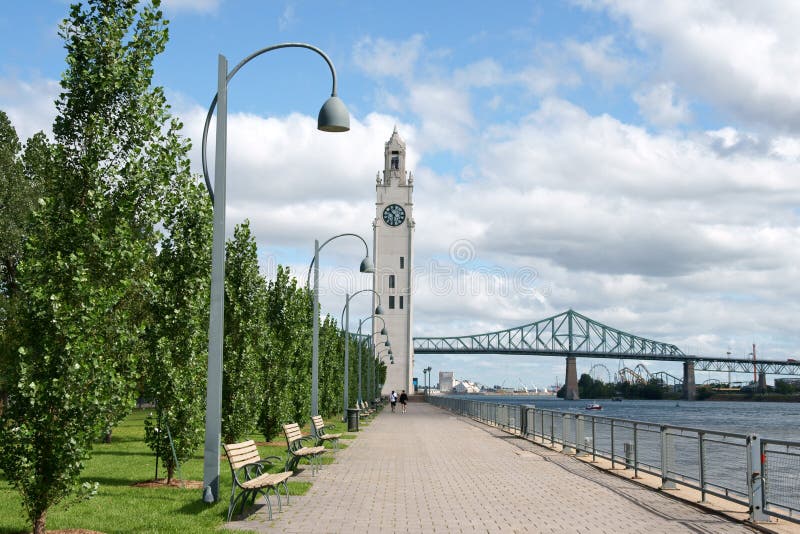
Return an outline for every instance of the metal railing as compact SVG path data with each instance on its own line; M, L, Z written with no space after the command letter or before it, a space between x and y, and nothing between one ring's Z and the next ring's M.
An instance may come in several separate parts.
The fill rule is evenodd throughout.
M636 478L641 471L661 478L661 489L674 489L677 483L700 491L702 502L710 495L748 506L751 522L767 521L769 515L800 523L800 442L765 439L755 434L741 434L536 408L531 405L511 405L442 396L428 396L430 403L487 424L551 445L560 445L565 453L608 459L613 466L632 469Z

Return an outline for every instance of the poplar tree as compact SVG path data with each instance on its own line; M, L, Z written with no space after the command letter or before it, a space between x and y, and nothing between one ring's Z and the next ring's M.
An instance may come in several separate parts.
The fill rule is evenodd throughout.
M171 482L176 466L172 450L180 463L187 461L204 439L205 390L207 367L207 340L209 309L208 303L211 253L211 205L204 187L193 180L187 169L177 178L166 206L164 222L165 235L161 241L159 253L154 264L154 284L150 305L151 318L147 334L149 352L143 366L143 393L146 398L155 402L157 415L145 420L145 442L160 457L167 472L167 482Z
M0 283L0 416L5 405L8 373L6 368L12 361L14 352L12 331L15 314L13 309L18 299L17 267L24 247L27 223L34 205L33 191L30 183L26 179L21 151L22 147L16 131L4 111L0 111L0 215Z
M233 240L228 241L226 245L225 308L224 327L225 331L223 369L221 434L225 443L233 443L255 429L259 410L259 391L262 387L259 374L259 359L263 349L263 338L266 328L264 318L267 284L259 270L256 242L250 231L249 220L235 227Z
M157 239L156 225L165 187L179 172L188 146L178 135L180 124L170 117L162 89L151 87L153 58L164 49L168 34L157 1L138 10L136 0L89 0L85 5L74 5L59 30L67 51L67 68L63 75L53 131L55 142L52 161L41 169L47 179L17 275L23 297L15 357L8 370L9 397L0 430L0 463L9 482L19 490L24 508L37 534L44 533L48 509L73 493L93 443L126 414L132 406L140 359L145 353L146 305L152 283L150 269Z
M261 384L262 392L261 409L258 421L258 429L268 439L280 432L282 423L306 420L310 413L312 318L310 294L307 289L300 287L288 268L278 266L276 277L268 283L266 310L266 323L269 340L269 350L263 353L261 359Z

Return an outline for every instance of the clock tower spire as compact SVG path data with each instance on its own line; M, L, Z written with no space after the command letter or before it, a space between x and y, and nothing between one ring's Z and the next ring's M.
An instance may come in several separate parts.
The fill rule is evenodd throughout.
M413 364L414 360L412 339L413 299L412 275L414 222L413 217L413 175L406 171L406 145L395 128L390 138L385 145L384 171L376 177L376 216L373 223L374 233L374 257L375 261L374 288L379 295L384 313L383 317L389 336L394 364L387 364L387 378L380 394L387 395L392 391L412 393ZM379 321L375 321L373 336L378 336L382 325Z

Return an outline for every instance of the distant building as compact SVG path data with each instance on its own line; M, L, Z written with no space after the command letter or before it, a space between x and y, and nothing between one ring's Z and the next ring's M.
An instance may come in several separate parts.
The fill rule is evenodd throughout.
M481 391L481 387L477 384L473 382L466 380L462 381L456 380L456 383L453 389L454 392L459 394L470 393L478 393Z
M444 371L439 371L439 391L443 393L449 393L453 391L455 384L452 371L448 372Z

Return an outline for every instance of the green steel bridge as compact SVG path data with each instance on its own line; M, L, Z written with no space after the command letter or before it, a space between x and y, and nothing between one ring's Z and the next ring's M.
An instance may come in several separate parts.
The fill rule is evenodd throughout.
M684 367L684 383L689 384L692 392L686 394L693 396L695 370L748 373L757 372L762 378L768 374L783 375L800 375L800 361L754 360L746 358L710 357L686 354L675 345L645 338L621 331L601 323L572 310L528 324L499 331L473 335L446 337L414 337L413 342L414 354L510 354L544 356L567 356L567 387L574 381L577 392L577 381L575 366L575 357L670 361L683 363Z

